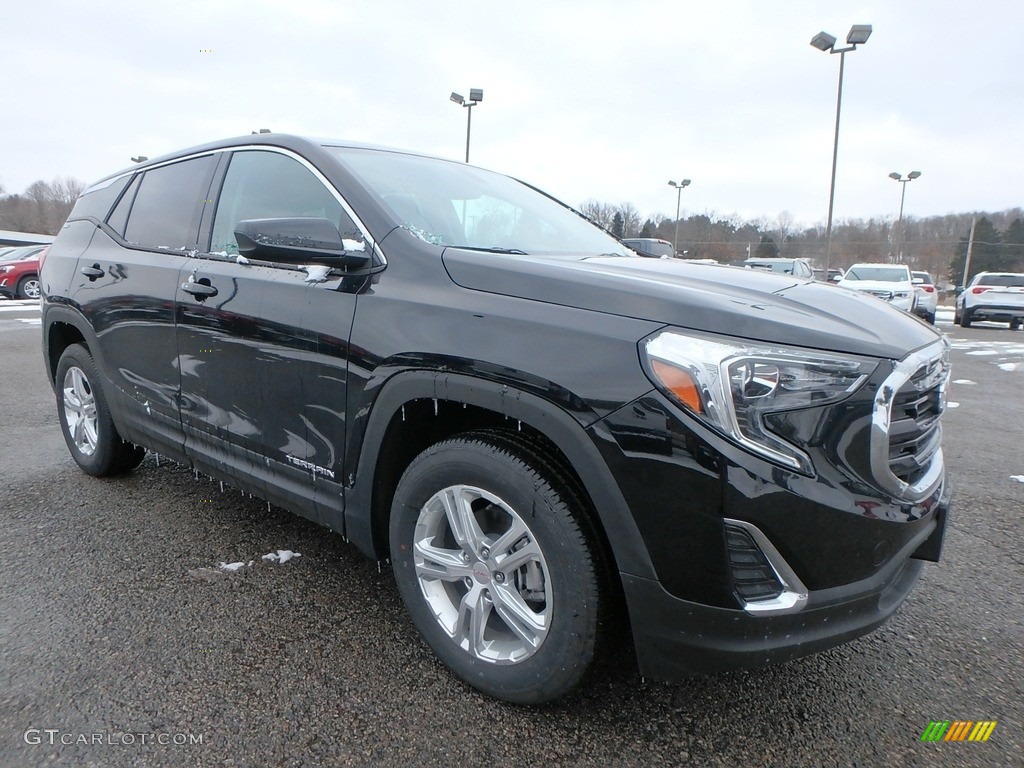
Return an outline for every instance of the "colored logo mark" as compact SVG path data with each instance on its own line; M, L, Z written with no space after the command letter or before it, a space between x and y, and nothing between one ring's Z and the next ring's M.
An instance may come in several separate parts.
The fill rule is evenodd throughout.
M919 740L923 742L954 741L988 741L998 721L931 721Z

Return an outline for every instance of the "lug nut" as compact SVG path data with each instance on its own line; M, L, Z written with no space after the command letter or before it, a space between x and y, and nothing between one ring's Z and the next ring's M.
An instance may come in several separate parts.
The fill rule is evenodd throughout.
M493 572L493 580L497 583L503 583L505 580L505 574L499 571Z
M485 547L483 547L480 553L482 558L488 558L490 554L490 552L489 548Z

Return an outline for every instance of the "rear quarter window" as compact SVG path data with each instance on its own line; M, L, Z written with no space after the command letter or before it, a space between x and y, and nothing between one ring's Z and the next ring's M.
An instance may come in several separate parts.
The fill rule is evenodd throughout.
M171 250L185 249L196 246L199 217L208 194L215 161L214 156L208 155L148 170L144 174L130 211L124 236L130 244L152 249Z
M85 219L91 219L98 222L103 221L119 196L131 179L130 174L126 176L93 185L85 190L76 201L68 220Z

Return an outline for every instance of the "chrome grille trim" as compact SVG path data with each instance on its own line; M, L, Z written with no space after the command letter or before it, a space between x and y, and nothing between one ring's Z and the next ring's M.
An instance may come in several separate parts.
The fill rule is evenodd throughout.
M881 487L897 499L912 502L922 501L933 493L942 481L944 473L944 462L941 447L941 416L946 406L946 390L949 379L949 341L945 337L895 363L893 370L879 388L874 400L871 431L871 468L874 477ZM893 473L891 458L891 430L893 426L893 407L898 401L905 405L920 403L932 404L932 399L937 407L928 409L919 422L914 418L922 434L907 443L916 443L921 452L902 458L900 464L917 463L923 473L910 483Z

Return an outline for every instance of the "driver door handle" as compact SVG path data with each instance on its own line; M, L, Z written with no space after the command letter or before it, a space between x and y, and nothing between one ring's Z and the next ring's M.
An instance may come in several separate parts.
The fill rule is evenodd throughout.
M218 290L210 284L197 281L189 281L181 284L181 289L186 292L194 296L197 300L202 301L218 294Z

